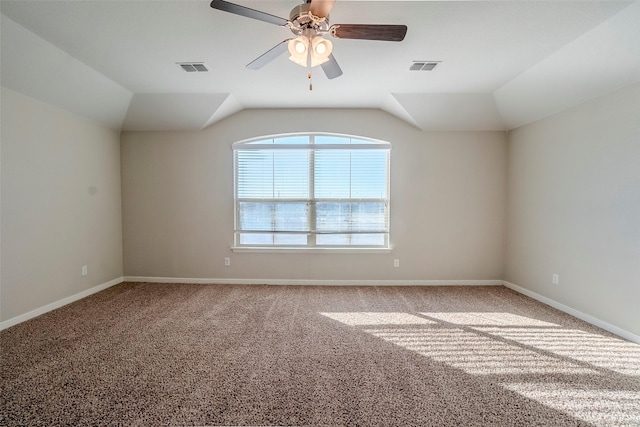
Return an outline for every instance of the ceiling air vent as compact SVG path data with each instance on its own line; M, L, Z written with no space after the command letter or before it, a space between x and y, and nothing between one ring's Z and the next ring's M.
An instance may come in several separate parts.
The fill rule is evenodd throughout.
M184 71L189 72L205 72L209 71L205 63L203 62L190 63L186 63L180 62L182 63L177 63Z
M415 71L421 70L424 71L431 71L438 65L440 61L413 61L413 63L410 67L410 70Z

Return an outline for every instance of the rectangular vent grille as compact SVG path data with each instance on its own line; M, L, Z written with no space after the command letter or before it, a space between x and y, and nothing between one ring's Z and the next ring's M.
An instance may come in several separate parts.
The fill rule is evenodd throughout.
M199 62L195 63L177 63L184 71L189 72L205 72L209 71L205 63L203 62Z
M414 61L412 65L411 65L409 69L413 71L419 71L417 70L428 71L432 71L439 63L439 61Z

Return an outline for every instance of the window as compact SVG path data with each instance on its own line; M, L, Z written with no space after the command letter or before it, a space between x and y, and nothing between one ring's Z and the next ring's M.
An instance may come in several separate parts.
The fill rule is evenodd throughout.
M339 135L306 134L283 136L237 143L233 145L235 180L235 247L289 248L389 248L389 187L390 143Z

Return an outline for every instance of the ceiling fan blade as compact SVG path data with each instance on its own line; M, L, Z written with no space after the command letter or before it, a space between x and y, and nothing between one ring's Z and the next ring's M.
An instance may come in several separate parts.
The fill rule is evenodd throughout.
M342 75L343 73L333 54L331 54L328 61L320 65L321 66L328 79L333 79L338 77Z
M261 68L268 63L288 50L288 43L291 39L287 39L266 52L245 66L250 69L257 70Z
M317 17L323 18L328 16L336 0L311 0L310 7L310 12Z
M337 38L352 39L378 40L385 41L402 41L406 35L407 29L407 25L393 25L359 24L338 24L330 26L330 34Z
M258 20L281 26L287 25L288 20L263 12L228 2L223 0L212 0L210 4L212 8L235 14Z

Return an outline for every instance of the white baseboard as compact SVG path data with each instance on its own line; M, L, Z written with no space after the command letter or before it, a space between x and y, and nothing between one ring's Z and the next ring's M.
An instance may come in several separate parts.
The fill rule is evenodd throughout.
M334 286L503 286L503 280L322 280L300 279L241 279L219 278L189 278L157 277L125 276L123 281L130 282L175 283L214 284L269 285L311 285Z
M633 342L640 344L640 336L610 324L597 318L577 310L544 296L509 282L503 281L504 286L515 291L573 316L593 325L619 336Z
M2 322L0 322L0 330L2 330L38 316L76 301L115 285L123 282L123 276L104 283L70 296L46 305L18 316L12 318Z

